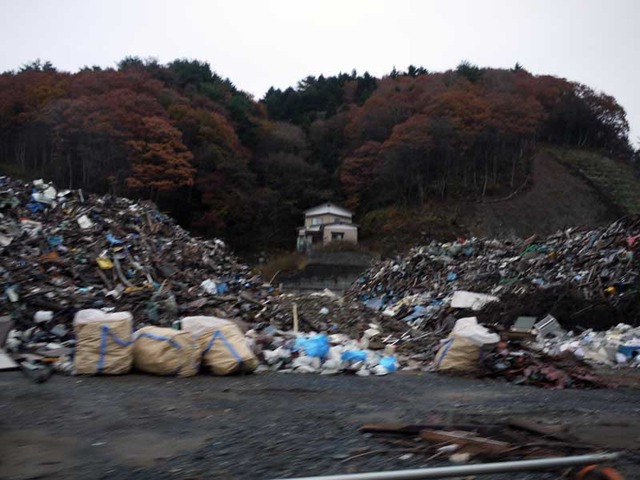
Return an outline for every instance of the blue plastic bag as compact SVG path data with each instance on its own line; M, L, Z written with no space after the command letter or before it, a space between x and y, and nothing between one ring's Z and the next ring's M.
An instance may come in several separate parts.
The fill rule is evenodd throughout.
M63 237L61 236L50 236L46 238L50 246L53 247L59 246L63 244Z
M397 369L397 360L395 356L385 356L380 360L379 365L383 366L386 369L390 372L395 372Z
M25 205L31 212L32 213L37 213L38 211L45 210L45 206L43 204L37 203L28 203Z
M366 361L367 353L361 350L350 350L348 351L344 351L341 356L341 361Z
M120 245L124 243L123 240L118 239L111 233L107 233L105 236L106 240L112 245Z
M322 333L309 338L300 337L296 340L293 351L296 351L300 349L303 349L307 356L323 358L329 353L329 344L328 337Z

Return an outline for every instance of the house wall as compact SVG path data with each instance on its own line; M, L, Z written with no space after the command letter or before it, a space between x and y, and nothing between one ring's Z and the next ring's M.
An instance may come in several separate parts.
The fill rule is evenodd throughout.
M322 224L326 224L338 221L341 221L347 223L351 223L351 218L338 216L331 214L322 214L324 215L305 216L305 227L309 227L309 226L313 225L313 218L321 218Z
M324 230L323 244L329 244L332 240L332 232L338 232L343 233L344 236L342 240L347 242L356 243L358 242L358 235L357 228L346 224L344 225L336 225L326 226Z

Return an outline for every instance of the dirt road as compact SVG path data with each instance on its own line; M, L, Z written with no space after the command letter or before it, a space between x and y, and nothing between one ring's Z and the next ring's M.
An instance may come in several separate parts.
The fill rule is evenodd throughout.
M488 423L502 422L507 417L523 417L572 423L571 433L580 439L610 450L630 449L632 453L620 465L630 478L640 478L640 465L634 451L640 451L640 389L550 391L492 382L451 378L430 374L371 377L268 374L221 378L203 376L187 379L171 379L137 375L97 378L55 376L42 386L30 383L20 373L0 373L0 477L7 479L57 478L128 479L259 479L425 467L425 456L417 455L403 461L397 451L348 459L356 453L375 450L395 450L378 437L360 434L358 427L367 422L398 422L417 423L470 420ZM552 479L557 474L536 474L477 477L501 479Z

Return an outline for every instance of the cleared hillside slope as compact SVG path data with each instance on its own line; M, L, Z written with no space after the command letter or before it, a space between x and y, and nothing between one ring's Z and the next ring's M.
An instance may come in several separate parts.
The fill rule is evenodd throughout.
M553 148L549 147L544 151L557 159L563 164L577 173L589 182L608 199L626 213L635 214L640 213L640 182L633 168L629 163L594 152L583 150Z
M535 233L546 234L568 226L601 225L630 213L640 213L640 182L629 165L591 152L575 150L544 149L533 158L529 183L521 192L508 199L489 199L469 206L461 215L460 222L473 234L484 236L528 236Z

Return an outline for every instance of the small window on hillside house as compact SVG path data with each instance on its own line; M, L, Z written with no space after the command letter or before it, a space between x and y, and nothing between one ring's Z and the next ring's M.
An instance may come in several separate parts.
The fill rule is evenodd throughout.
M342 232L332 232L332 240L343 240L344 238L344 233Z
M312 220L312 225L318 225L322 224L322 218L318 217L314 217Z

